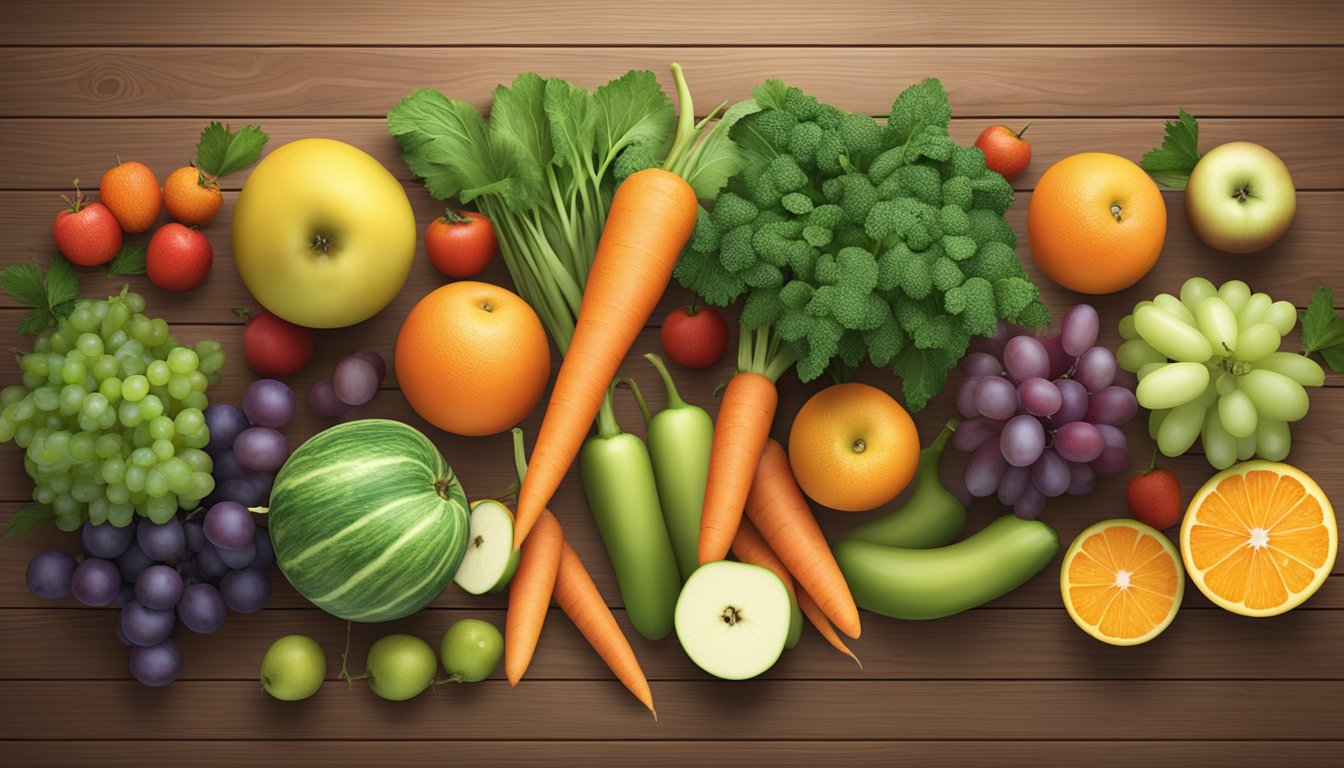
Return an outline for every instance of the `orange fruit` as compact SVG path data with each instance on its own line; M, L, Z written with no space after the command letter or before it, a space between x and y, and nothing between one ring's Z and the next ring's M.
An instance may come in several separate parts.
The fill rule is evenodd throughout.
M172 172L165 180L163 187L163 203L172 219L186 225L205 226L220 212L223 202L222 193L215 179L204 174L193 166L184 166Z
M1079 534L1065 554L1061 568L1060 587L1066 610L1080 628L1098 640L1114 645L1126 646L1144 643L1159 635L1173 620L1183 599L1184 577L1179 556L1172 542L1157 529L1132 519L1114 519L1096 523Z
M1291 465L1266 461L1250 461L1228 468L1209 479L1189 503L1181 530L1180 541L1183 559L1193 582L1210 600L1224 609L1246 616L1261 617L1277 615L1296 607L1316 592L1333 568L1338 548L1337 522L1332 506L1320 487L1307 475Z
M550 376L550 349L545 332L535 312L522 298L501 286L473 281L461 281L445 285L426 295L410 312L400 330L395 349L395 368L399 384L412 409L433 425L458 435L477 436L499 433L514 426L536 408Z
M811 499L829 508L852 512L872 510L894 499L911 482L917 467L920 448L917 430L907 411L888 394L872 386L852 382L830 386L813 395L797 413L789 435L789 460L798 484Z
M157 222L163 206L163 196L157 178L147 166L139 162L122 162L107 171L101 179L99 190L100 201L110 209L123 231L127 233L140 233L148 230Z
M1164 244L1167 219L1165 204L1157 185L1136 163L1112 154L1088 152L1073 155L1056 163L1041 177L1030 199L1027 223L1029 245L1036 262L1049 278L1072 291L1090 294L1104 294L1122 290L1138 282L1154 265Z

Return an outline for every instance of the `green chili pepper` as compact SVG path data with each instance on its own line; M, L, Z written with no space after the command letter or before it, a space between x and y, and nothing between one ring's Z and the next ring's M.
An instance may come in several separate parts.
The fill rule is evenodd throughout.
M631 623L644 637L657 640L665 636L673 629L673 615L681 584L676 561L663 519L649 451L639 437L622 431L616 421L609 396L604 399L597 418L598 434L585 441L579 455L581 479L590 508L613 567L621 596ZM620 379L635 393L643 408L642 398L632 380Z

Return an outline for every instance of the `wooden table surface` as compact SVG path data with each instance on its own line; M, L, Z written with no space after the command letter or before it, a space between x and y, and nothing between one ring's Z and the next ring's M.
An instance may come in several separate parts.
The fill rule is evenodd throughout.
M1180 194L1166 194L1171 223L1158 266L1132 290L1096 299L1108 343L1125 309L1196 274L1219 281L1236 277L1301 307L1321 281L1344 290L1344 84L1344 11L1328 0L1132 0L1121 5L1054 0L983 4L945 0L796 2L526 0L511 3L357 2L41 2L22 0L0 10L0 263L9 264L54 253L50 222L72 177L91 187L116 156L147 162L161 177L190 158L199 128L210 119L262 123L274 146L308 135L346 140L370 152L403 180L422 228L438 208L400 160L382 116L411 89L428 85L485 107L493 86L531 69L592 87L632 68L651 68L667 86L666 64L682 62L699 105L743 98L765 77L777 77L850 110L882 116L899 90L928 75L940 77L952 95L955 139L968 144L986 124L1032 125L1033 159L1008 220L1024 236L1026 201L1039 174L1063 156L1090 149L1136 158L1160 141L1163 123L1182 105L1201 119L1203 148L1237 138L1263 143L1285 158L1299 188L1298 218L1280 244L1258 257L1222 256L1199 243L1186 225ZM561 613L552 614L528 678L514 690L503 680L440 688L408 703L390 703L335 679L346 625L306 604L275 570L276 595L264 612L230 618L215 636L176 631L185 659L181 680L166 689L146 689L129 676L126 650L113 637L114 612L37 599L23 585L26 562L44 547L77 551L72 537L47 531L0 543L0 762L10 765L379 765L423 763L632 765L861 763L923 765L1338 765L1344 700L1344 565L1306 605L1277 619L1247 619L1216 608L1192 587L1171 629L1145 647L1112 649L1078 631L1060 605L1057 561L1023 588L982 608L945 620L915 624L865 614L861 671L811 632L761 679L739 683L711 680L669 638L655 644L628 632L651 682L661 721L655 722L620 686ZM229 308L251 302L232 264L227 226L245 171L227 179L224 212L207 228L217 259L209 281L189 295L168 295L136 277L129 281L184 339L217 338L231 359L211 401L237 403L252 377L241 359L241 325ZM474 497L505 488L511 470L507 436L471 439L449 436L417 419L390 378L365 413L407 420L434 437ZM1344 504L1344 378L1332 374L1294 434L1292 460ZM441 282L421 255L399 299L373 319L352 329L320 333L318 358L290 383L302 394L344 354L368 346L390 357L397 327L416 300ZM330 679L315 698L295 705L271 700L257 685L260 658L271 640L294 631L312 635L328 650ZM352 647L357 669L371 640L395 630L436 642L450 622L470 615L503 624L501 597L471 597L452 587L425 612L387 626L355 626ZM624 624L608 562L572 473L553 506ZM1122 477L1111 477L1090 498L1053 501L1044 516L1065 543L1097 519L1125 515ZM0 445L0 527L22 506L31 488L14 444ZM713 408L712 389L731 373L728 358L713 371L677 371L686 398ZM787 435L793 412L819 386L787 375L774 434ZM1024 244L1019 253L1056 313L1081 299L1041 278ZM1172 461L1188 497L1211 472L1201 456ZM0 298L0 345L28 345L16 330L22 310ZM926 441L952 412L946 392L916 418ZM323 426L304 407L286 433L295 444ZM122 283L85 269L84 294L107 294ZM838 536L860 516L818 511L827 533ZM988 499L971 507L971 530L1004 511ZM899 392L891 374L866 369L860 379ZM1136 456L1149 445L1139 420L1129 430ZM628 370L657 392L647 368L632 355ZM655 350L657 327L649 327L633 352ZM498 260L486 277L510 283ZM628 405L619 415L632 431L638 419ZM663 310L687 299L674 287ZM0 384L17 381L17 368L5 367ZM541 410L522 425L534 436Z

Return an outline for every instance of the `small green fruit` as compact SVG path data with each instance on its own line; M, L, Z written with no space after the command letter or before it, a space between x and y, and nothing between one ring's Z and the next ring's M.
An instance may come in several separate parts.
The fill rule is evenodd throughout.
M264 690L276 699L287 701L295 701L305 699L316 693L321 687L325 678L327 665L325 652L319 644L310 637L299 635L287 635L276 640L266 652L261 665L261 683Z
M476 619L463 619L453 624L444 635L441 645L441 656L445 670L460 682L472 683L484 680L490 676L498 666L503 657L503 638L499 630L491 623Z
M371 691L382 698L393 701L407 700L421 694L432 683L437 667L437 660L430 646L420 638L404 634L395 634L381 638L372 645L369 651L365 669Z

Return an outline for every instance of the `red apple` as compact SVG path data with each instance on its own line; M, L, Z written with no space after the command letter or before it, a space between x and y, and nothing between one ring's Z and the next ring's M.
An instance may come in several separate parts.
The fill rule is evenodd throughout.
M985 154L987 167L999 173L1010 181L1018 177L1030 162L1031 156L1031 145L1022 138L1030 124L1017 133L1004 126L997 125L986 128L977 139L975 143Z

